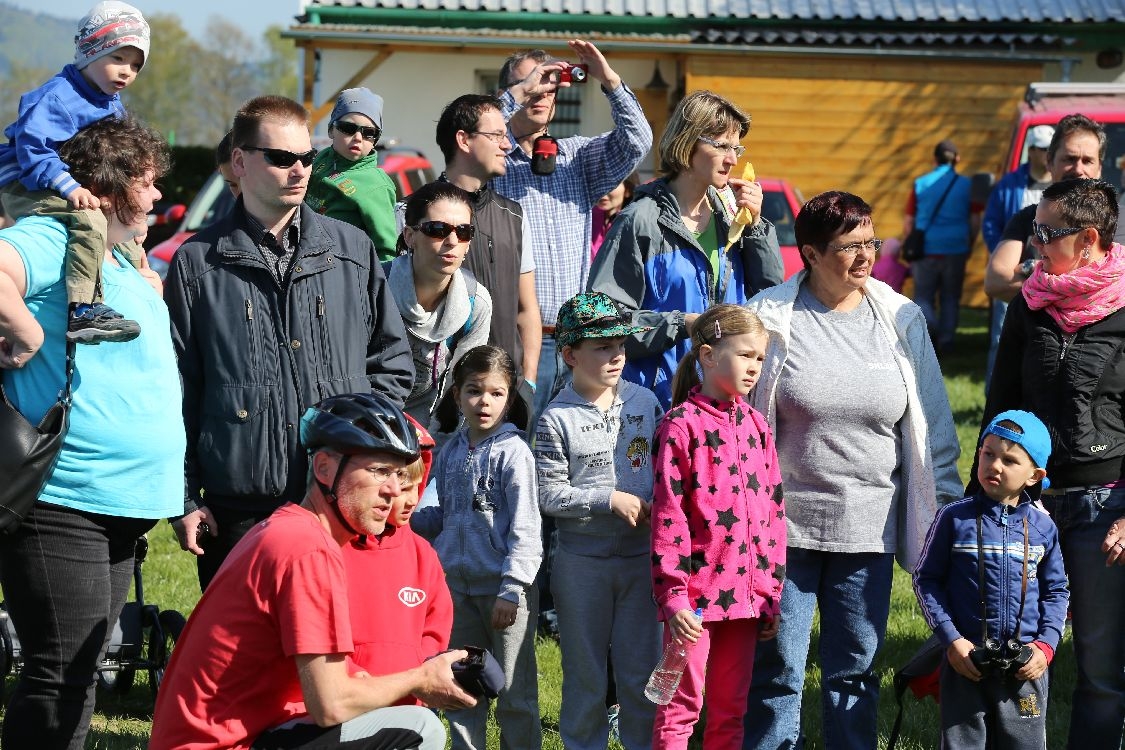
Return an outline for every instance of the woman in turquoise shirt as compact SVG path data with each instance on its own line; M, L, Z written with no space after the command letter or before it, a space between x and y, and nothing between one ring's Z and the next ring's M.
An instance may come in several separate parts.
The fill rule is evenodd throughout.
M151 270L136 271L114 247L145 235L148 213L160 195L154 183L169 168L168 148L159 135L130 119L107 119L83 129L59 150L75 178L98 197L108 223L103 276L105 302L142 327L134 341L77 347L70 426L56 465L31 512L17 530L0 538L0 584L23 651L24 665L6 711L0 745L6 747L83 748L94 704L94 676L130 587L135 539L161 519L182 512L185 441L179 379L158 277ZM65 339L67 308L63 263L66 229L53 219L29 217L0 232L0 364L7 393L14 406L34 425L56 400L65 380Z

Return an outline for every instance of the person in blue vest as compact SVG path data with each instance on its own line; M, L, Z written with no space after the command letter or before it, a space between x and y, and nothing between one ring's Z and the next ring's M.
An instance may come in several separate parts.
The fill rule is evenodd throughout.
M959 150L951 140L942 140L934 149L935 168L914 180L913 190L905 211L903 237L908 236L915 227L925 231L924 257L911 265L915 284L914 300L922 309L939 355L952 349L959 316L959 310L966 265L973 244L980 229L983 206L973 202L970 195L971 179L956 173L956 166L960 160Z

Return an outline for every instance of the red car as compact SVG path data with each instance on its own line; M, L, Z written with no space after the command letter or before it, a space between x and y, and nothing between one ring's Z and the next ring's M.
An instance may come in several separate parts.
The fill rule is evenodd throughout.
M178 229L170 238L152 248L148 254L149 264L162 278L166 276L172 257L181 244L194 234L213 223L230 211L235 201L219 173L215 172L206 182L185 213L182 205L172 206L161 216L183 215L183 220ZM435 179L432 164L419 150L404 147L392 146L380 150L380 166L391 178L396 187L398 201L402 200L420 187Z
M794 219L805 201L798 190L783 179L760 178L758 181L762 186L764 193L762 211L762 216L774 224L783 260L786 280L803 267L794 232Z

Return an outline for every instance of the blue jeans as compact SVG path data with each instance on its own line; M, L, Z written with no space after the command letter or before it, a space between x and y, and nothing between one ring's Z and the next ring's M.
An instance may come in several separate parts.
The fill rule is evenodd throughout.
M922 310L938 350L950 346L953 342L959 318L959 309L968 253L947 255L928 255L911 265L915 286L914 300ZM935 301L938 307L935 312Z
M1077 683L1073 697L1068 745L1070 749L1115 748L1120 746L1125 715L1125 598L1125 566L1106 567L1106 556L1100 548L1110 525L1125 514L1125 489L1091 488L1058 496L1043 495L1043 502L1059 529L1061 548L1069 581L1072 630L1077 666Z
M781 626L776 639L758 643L745 723L744 750L800 747L801 706L814 610L820 608L821 624L818 659L822 674L822 700L824 748L875 749L877 742L877 719L879 676L873 673L874 658L884 639L889 612L893 565L892 553L830 553L788 547L786 576L781 603Z
M993 298L990 307L990 327L989 348L987 356L985 376L985 390L986 396L995 362L999 341L1008 306L1007 302Z

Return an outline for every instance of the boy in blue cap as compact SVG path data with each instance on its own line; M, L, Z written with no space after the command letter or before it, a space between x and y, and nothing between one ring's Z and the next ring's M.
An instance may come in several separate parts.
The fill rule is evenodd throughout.
M1068 593L1057 529L1052 519L1035 504L1027 491L1040 483L1048 487L1045 469L1052 447L1047 428L1031 413L1012 409L998 414L984 431L979 450L977 477L982 489L978 494L943 506L935 518L912 581L926 620L947 648L940 681L942 746L962 748L1046 748L1047 668L1059 643L1066 616Z

